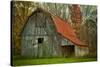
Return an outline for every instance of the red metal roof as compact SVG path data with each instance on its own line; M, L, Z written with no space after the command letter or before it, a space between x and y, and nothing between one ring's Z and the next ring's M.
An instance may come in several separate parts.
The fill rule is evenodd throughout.
M69 23L63 20L59 17L57 16L53 16L53 20L58 33L62 35L64 37L69 40L74 44L78 46L79 46L87 47L88 46L79 40L74 32L74 29L73 31L72 27L68 24Z

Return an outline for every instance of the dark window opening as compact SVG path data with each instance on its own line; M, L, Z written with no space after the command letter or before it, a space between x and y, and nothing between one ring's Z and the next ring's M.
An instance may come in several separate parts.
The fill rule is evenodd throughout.
M44 38L43 40L43 38L38 38L38 42L39 44L43 43Z

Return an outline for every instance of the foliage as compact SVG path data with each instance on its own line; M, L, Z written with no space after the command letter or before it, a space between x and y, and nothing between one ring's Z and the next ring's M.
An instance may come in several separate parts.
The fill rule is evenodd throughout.
M12 1L12 38L13 38L12 42L13 46L12 44L13 48L13 53L15 54L20 53L20 46L21 48L20 41L21 41L20 38L21 38L20 34L23 28L24 24L25 24L28 17L32 12L33 8L34 8L34 4L32 2L18 1Z
M82 9L83 21L82 23L85 27L86 25L87 32L86 30L87 34L87 38L89 43L88 43L90 47L90 50L92 47L92 50L95 49L96 49L97 43L97 10L96 6L90 6L88 5L87 7L83 7ZM95 50L95 51L96 51L97 50Z

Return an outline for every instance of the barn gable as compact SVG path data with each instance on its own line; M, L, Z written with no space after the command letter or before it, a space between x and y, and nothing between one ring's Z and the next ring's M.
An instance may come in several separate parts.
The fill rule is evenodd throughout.
M55 25L54 27L53 21L50 15L46 13L40 9L38 9L34 12L33 13L29 18L28 21L24 27L22 34L22 50L21 54L24 55L26 55L38 57L45 57L45 56L47 57L52 56L56 56L61 55L61 51L59 49L60 44L59 35L58 37L57 33L55 29Z

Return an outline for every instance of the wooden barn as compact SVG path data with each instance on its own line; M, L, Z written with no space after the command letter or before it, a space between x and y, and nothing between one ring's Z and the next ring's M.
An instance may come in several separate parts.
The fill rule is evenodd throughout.
M68 22L63 21L60 17L52 15L52 14L42 9L38 8L31 14L33 15L29 16L28 20L24 26L21 34L21 55L24 56L42 57L49 57L62 56L66 57L67 56L71 56L73 55L78 56L82 56L88 54L88 50L86 46L82 43L80 42L82 41L78 40L74 32L73 33L73 29L70 27L71 26L66 23Z

